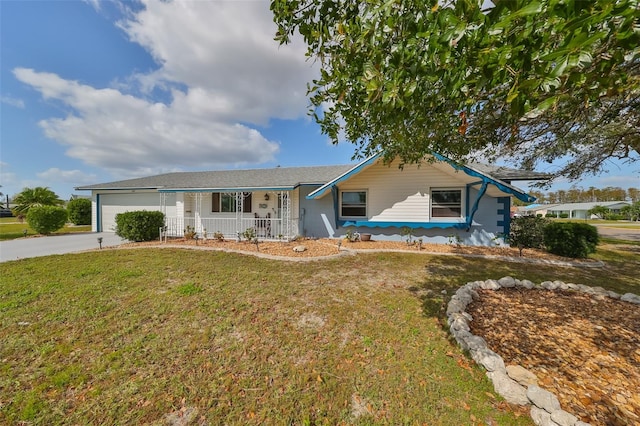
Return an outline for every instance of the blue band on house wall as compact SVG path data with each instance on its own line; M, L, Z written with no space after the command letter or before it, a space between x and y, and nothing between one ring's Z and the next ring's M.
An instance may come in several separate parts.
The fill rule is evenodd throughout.
M437 228L444 229L461 229L468 230L470 226L465 222L389 222L363 221L355 221L341 220L337 223L342 227L348 227L352 226L356 227L377 228L388 228L393 227L400 228L407 227L413 229L433 229Z

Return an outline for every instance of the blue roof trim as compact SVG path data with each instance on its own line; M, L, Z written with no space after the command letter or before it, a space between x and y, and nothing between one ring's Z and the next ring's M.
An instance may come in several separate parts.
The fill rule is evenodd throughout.
M446 162L451 165L454 169L462 171L468 175L482 179L482 181L490 183L494 185L504 193L511 194L523 202L532 202L536 200L536 198L520 191L516 188L504 182L497 180L471 168L457 163L441 154L433 153L431 154L438 160Z
M202 189L204 188L173 189L159 189L158 192L163 193L168 193L193 192L197 193L230 192L239 192L262 191L288 191L293 190L297 187L291 186L286 187L256 187L234 188L210 188Z
M413 229L432 229L436 228L447 229L459 229L466 230L471 226L465 222L387 222L365 221L341 221L340 226L345 227L353 226L357 227L378 228L388 228L393 227L400 228L407 227Z
M470 227L472 222L473 222L473 218L478 209L479 205L481 199L485 193L488 185L488 181L484 181L479 191L473 206L470 212L471 213L467 215L467 219L466 222L468 227ZM469 190L467 188L467 194L469 194Z
M318 199L324 196L330 189L333 186L352 177L354 175L360 172L364 168L370 165L377 160L380 154L375 154L341 175L325 184L316 190L307 195L305 199Z

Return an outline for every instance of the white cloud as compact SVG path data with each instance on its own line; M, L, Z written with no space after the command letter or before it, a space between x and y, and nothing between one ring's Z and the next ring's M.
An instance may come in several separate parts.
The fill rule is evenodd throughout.
M158 69L148 74L132 76L147 89L146 96L150 96L154 88L172 88L170 100L162 104L126 93L123 88L95 88L51 73L22 68L13 70L16 78L38 90L44 98L62 102L71 112L65 117L48 118L39 123L47 136L68 147L67 155L121 176L129 176L169 169L202 168L265 163L273 160L280 147L251 128L250 124L265 125L273 118L290 119L305 116L307 108L306 83L316 76L317 71L305 58L305 47L301 44L280 47L273 39L276 29L273 23L268 2L165 2L144 0L141 10L128 10L127 18L117 24L133 41L140 44L151 53L159 65Z
M112 89L97 89L72 81L65 80L54 74L37 72L30 69L19 68L13 71L19 80L34 87L47 99L59 100L75 110L77 115L71 114L64 118L49 118L39 123L48 137L68 146L67 155L81 160L90 165L107 169L120 176L133 176L149 170L182 167L205 167L214 165L256 163L271 161L278 148L277 144L268 141L257 131L246 126L231 122L217 121L215 116L186 106L179 100L168 106L160 103L152 103ZM183 95L177 93L176 97L180 99Z
M18 108L23 109L25 108L25 104L23 100L18 98L16 98L9 96L3 96L1 97L0 98L0 102Z
M70 183L77 186L94 183L97 179L96 174L88 174L79 170L62 170L58 168L51 168L43 172L37 173L38 178L42 179L48 182L57 183Z

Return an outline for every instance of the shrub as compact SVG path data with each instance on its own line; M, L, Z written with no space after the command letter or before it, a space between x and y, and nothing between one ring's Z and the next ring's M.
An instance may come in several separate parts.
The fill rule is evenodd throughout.
M544 216L540 213L536 214L536 217L542 218Z
M545 217L550 218L556 218L556 214L552 213L547 213L546 212Z
M508 239L510 245L519 248L520 256L522 256L522 252L524 248L544 248L544 228L549 224L549 220L536 216L524 216L522 217L517 217L512 219Z
M564 219L569 218L569 214L567 213L561 213L560 212L559 217Z
M47 235L60 229L63 228L67 220L67 212L64 208L55 206L32 206L28 211L26 216L28 225L37 232L41 234Z
M90 199L78 198L70 201L67 206L68 216L70 222L76 225L91 225L91 219L92 207Z
M591 253L595 253L599 238L596 227L583 223L572 223L553 223L548 225L544 230L544 243L548 251L557 255L575 258L585 258Z
M159 229L164 226L164 213L157 211L134 211L117 214L115 218L116 222L116 235L131 241L139 242L140 241L150 241L159 238Z

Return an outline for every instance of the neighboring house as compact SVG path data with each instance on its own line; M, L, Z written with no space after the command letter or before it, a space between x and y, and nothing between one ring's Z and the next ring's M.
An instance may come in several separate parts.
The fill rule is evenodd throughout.
M596 206L603 206L609 209L613 213L618 214L623 207L631 205L629 202L623 201L607 201L605 202L572 203L558 204L548 208L548 212L557 216L563 214L567 214L569 218L585 219L592 218L597 218L597 216L591 217L587 212Z
M528 203L535 199L509 183L513 180L531 180L544 178L541 174L482 165L462 166L440 156L435 157L436 161L398 168L398 163L384 164L379 156L374 156L356 165L305 167L174 173L75 188L92 191L93 216L92 227L95 232L114 231L116 214L136 210L158 210L165 213L168 235L181 236L186 226L192 226L201 234L206 231L209 237L216 231L228 238L234 238L248 228L254 228L261 239L288 239L299 236L340 238L350 230L371 234L375 240L400 240L403 230L411 229L412 234L426 242L447 243L455 235L466 245L489 245L495 243L497 237L509 232L511 195Z
M523 215L530 216L535 216L539 215L546 216L550 209L558 205L559 204L532 204L524 207L519 208L519 213Z

